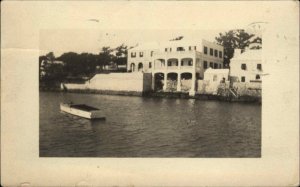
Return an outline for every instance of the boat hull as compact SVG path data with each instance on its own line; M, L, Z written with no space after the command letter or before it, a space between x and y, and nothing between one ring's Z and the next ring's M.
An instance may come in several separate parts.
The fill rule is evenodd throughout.
M86 111L74 108L73 109L70 105L62 104L60 106L60 110L67 113L77 116L82 117L88 119L105 119L104 114L103 115L102 111L98 110Z

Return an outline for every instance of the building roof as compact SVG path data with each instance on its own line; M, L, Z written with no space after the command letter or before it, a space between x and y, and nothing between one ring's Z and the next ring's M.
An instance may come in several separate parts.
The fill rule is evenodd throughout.
M250 50L247 50L244 52L240 54L236 55L231 59L234 60L261 60L262 50L260 49L254 49Z
M229 74L229 69L216 69L208 68L205 72L205 74Z
M163 42L162 41L160 45L166 47L171 47L186 46L197 46L202 45L202 40L192 40L180 39L182 40L167 41Z
M141 44L131 49L132 50L149 50L154 49L152 50L158 49L160 50L165 48L168 47L176 47L183 46L181 47L193 46L197 46L202 45L202 39L200 40L194 40L180 39L182 40L167 41L153 42L149 42ZM213 43L212 41L211 43ZM218 45L217 43L216 45Z

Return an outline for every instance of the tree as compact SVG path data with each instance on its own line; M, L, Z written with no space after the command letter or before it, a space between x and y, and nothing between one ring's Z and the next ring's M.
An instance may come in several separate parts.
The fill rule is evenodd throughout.
M79 67L80 59L78 54L74 52L68 52L63 54L59 57L56 59L63 61L64 63L64 72L65 72L67 76L75 76L79 74L81 70L81 67Z
M129 46L126 46L123 44L115 48L116 54L116 55L113 60L117 65L117 66L122 65L126 65L127 63L128 47Z
M43 76L42 74L43 72L44 66L43 68L45 61L46 63L47 57L44 55L40 56L39 57L39 80L41 80Z
M40 78L40 82L47 86L48 87L54 87L56 86L64 80L65 74L63 70L63 64L57 63L55 63L55 59L56 60L53 52L51 52L47 54L39 57L39 66Z
M115 48L116 52L116 57L118 58L123 57L127 57L128 50L128 46L127 46L123 44Z
M64 63L64 72L69 76L73 76L77 77L84 76L89 76L95 73L97 64L99 63L99 55L97 55L89 53L83 53L79 54L72 52L62 54L59 58L56 59L63 61Z
M256 35L250 34L248 33L243 30L230 30L230 31L223 33L219 33L219 36L215 38L218 44L222 45L224 48L224 67L229 66L230 62L230 59L233 57L234 53L234 49L240 49L244 50L247 47L252 43L255 43L260 42L261 44L261 39L260 37L256 37L253 41L252 38Z
M111 54L113 51L114 50L109 47L105 46L106 47L102 47L102 49L100 53L99 54L99 59L98 66L99 64L102 70L104 66L109 64L111 61L112 63L113 55Z
M53 52L49 52L49 53L45 55L50 62L54 62L55 58L55 57Z

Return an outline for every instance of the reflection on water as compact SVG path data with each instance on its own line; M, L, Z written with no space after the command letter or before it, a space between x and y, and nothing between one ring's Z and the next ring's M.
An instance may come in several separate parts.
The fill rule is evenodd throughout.
M261 151L261 106L254 104L231 103L214 101L204 101L189 99L176 99L150 98L85 94L63 93L52 93L40 92L40 156L43 157L53 156L58 157L260 157ZM103 110L106 115L106 120L100 120L92 121L64 113L61 113L59 109L59 102L73 101L75 103L83 103L94 106Z

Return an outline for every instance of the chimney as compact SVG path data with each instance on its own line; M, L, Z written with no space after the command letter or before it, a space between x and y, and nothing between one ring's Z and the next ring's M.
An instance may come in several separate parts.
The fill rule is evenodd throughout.
M239 56L242 52L242 50L240 49L234 49L234 57L237 56Z

